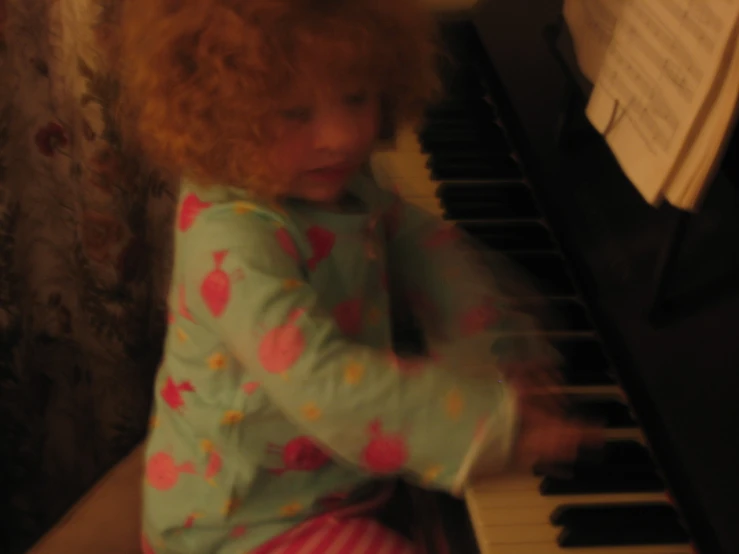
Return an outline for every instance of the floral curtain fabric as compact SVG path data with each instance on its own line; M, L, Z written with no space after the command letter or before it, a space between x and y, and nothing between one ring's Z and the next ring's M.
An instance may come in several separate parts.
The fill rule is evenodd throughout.
M120 134L113 119L118 90L114 64L107 54L114 28L115 0L0 0L0 543L5 553L24 552L93 482L143 438L148 418L153 375L158 362L165 325L165 300L170 262L170 232L175 195L170 184L122 149Z

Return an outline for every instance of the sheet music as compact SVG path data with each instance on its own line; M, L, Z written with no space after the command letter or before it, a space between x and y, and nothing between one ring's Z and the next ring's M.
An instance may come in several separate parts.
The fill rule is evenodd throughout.
M717 48L714 36L722 32L722 24L718 15L702 0L653 0L652 2L634 1L622 14L597 81L618 103L644 140L645 146L651 150L668 151L678 137L682 113L700 106L693 106L696 95L704 81L705 69L719 61L712 56ZM668 18L674 18L673 26L669 26ZM718 0L728 5L730 0Z
M734 32L739 11L739 0L568 0L565 8L591 14L588 33L581 28L577 30L582 40L584 34L598 35L601 42L608 41L608 46L601 59L599 67L591 69L597 76L587 112L592 123L605 137L627 175L649 202L655 203L661 199L664 189L678 167L680 154L688 148L691 135L697 132L707 99L714 88L722 86L718 79L728 42ZM609 13L618 19L609 37L607 7L619 6L617 14L612 8Z
M577 35L574 46L578 64L582 72L591 83L595 82L612 37L617 22L625 4L628 0L572 0L564 2L563 14L570 30L577 30Z
M708 180L715 174L720 165L731 137L731 130L734 126L739 112L739 30L735 30L732 47L727 50L727 56L731 56L726 73L719 76L722 81L722 87L716 90L702 125L696 132L691 134L691 147L681 158L682 162L677 175L665 190L664 196L673 205L686 209L693 209L703 197Z

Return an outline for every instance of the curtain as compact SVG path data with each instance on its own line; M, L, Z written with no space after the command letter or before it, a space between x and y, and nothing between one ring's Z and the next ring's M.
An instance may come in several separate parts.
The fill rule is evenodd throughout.
M151 388L165 329L165 301L171 257L171 233L175 193L167 181L123 149L113 113L119 88L108 53L115 28L115 0L0 0L0 544L4 553L23 552L107 470L145 435L152 392Z

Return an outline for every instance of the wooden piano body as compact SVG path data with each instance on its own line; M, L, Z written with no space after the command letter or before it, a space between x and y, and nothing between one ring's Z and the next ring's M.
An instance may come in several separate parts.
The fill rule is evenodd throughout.
M606 418L611 456L568 481L527 474L503 475L475 483L466 493L467 512L460 504L446 504L451 552L474 552L462 539L468 513L481 554L682 554L692 552L684 527L704 554L735 554L739 552L738 509L733 506L739 496L738 404L733 397L739 389L738 295L734 295L658 328L648 322L655 259L675 214L646 207L619 170L601 139L586 126L571 83L543 33L561 14L561 0L489 0L445 27L447 43L458 62L448 77L452 95L446 106L431 111L427 128L419 135L402 131L393 150L379 154L373 162L393 174L406 197L457 222L490 247L505 252L537 276L545 299L564 317L546 330L565 354L567 391L580 411ZM117 466L32 550L30 554L137 554L141 455L139 448ZM718 185L706 201L704 220L714 223L739 211L736 191ZM669 507L665 482L679 505L679 515ZM575 133L563 136L563 120L572 116ZM628 509L608 513L603 504L630 505ZM657 463L649 458L644 444L649 444ZM706 250L698 240L692 250Z

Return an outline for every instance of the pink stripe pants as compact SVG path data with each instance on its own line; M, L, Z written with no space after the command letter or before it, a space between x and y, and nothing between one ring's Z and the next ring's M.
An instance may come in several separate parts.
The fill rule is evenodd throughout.
M404 537L376 521L367 515L390 499L393 490L390 486L377 497L366 502L333 511L306 522L282 535L274 538L249 554L418 554L418 550Z
M314 525L300 533L291 534L280 541L271 541L256 550L252 554L416 554L416 549L407 539L369 518L358 517L338 520L327 520L318 525Z

